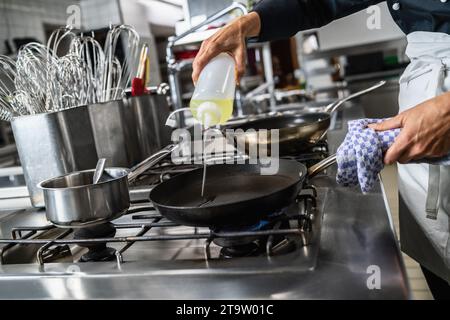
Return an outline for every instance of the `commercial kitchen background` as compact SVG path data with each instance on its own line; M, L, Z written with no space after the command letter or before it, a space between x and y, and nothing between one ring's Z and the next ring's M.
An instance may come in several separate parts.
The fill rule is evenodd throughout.
M251 45L248 51L249 62L238 93L239 100L235 108L235 114L239 115L269 110L274 96L268 95L255 103L245 98L248 93L258 87L270 92L294 92L278 98L277 104L303 102L310 93L319 101L337 97L343 94L344 90L355 91L381 79L388 80L388 84L372 94L362 97L358 102L368 117L387 117L397 114L398 78L408 61L404 54L406 42L404 35L392 20L385 4L379 4L379 28L366 28L367 21L375 11L363 11L342 19L320 29L299 33L290 39L274 42L269 45ZM169 82L166 60L167 37L178 34L203 21L208 16L230 4L231 0L41 0L0 0L0 53L14 57L20 46L31 41L46 43L49 35L55 28L66 24L68 17L67 8L76 4L81 10L81 29L86 32L94 30L97 35L104 34L111 24L129 24L135 27L143 42L148 42L150 49L151 68L150 85L156 85L162 82ZM197 34L195 39L188 40L176 50L177 59L188 62L178 75L180 80L180 92L183 106L188 102L193 90L190 62L198 47L198 41L211 32L207 30ZM5 168L19 164L9 123L0 121L0 166ZM404 255L407 270L414 299L431 299L419 267L413 260ZM383 171L383 181L394 222L398 227L398 210L395 166L390 166ZM1 179L3 186L21 182L11 182L6 170ZM229 15L209 27L218 27L234 16ZM0 207L7 196L0 188ZM273 72L274 84L265 78ZM254 1L240 1L250 6ZM264 57L268 46L270 58ZM265 87L259 87L265 83L269 84Z

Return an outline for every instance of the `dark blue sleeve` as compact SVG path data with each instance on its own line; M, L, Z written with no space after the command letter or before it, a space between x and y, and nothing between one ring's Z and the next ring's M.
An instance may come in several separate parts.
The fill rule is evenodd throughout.
M385 0L263 0L255 6L253 10L259 14L261 21L261 31L257 41L266 41L289 37L295 35L298 31L321 27L335 20L359 11L368 7L384 1Z

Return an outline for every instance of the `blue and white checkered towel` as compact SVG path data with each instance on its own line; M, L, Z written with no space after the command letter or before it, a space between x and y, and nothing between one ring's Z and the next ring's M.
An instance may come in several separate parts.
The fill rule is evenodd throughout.
M400 132L400 129L396 129L384 131L376 131L367 127L370 123L379 123L386 119L361 119L348 122L348 132L344 141L338 149L336 154L338 170L336 179L338 183L344 186L354 186L359 184L363 193L371 191L377 181L379 172L384 168L383 157L388 148L393 144L395 139ZM434 164L439 164L450 165L450 155L439 159L416 161Z

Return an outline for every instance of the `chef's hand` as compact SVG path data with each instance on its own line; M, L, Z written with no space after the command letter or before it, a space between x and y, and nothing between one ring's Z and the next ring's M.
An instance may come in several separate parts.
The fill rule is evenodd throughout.
M238 81L244 72L245 68L246 37L250 37L257 36L260 31L260 20L259 16L255 11L234 20L202 43L200 50L193 63L193 68L192 79L195 84L197 82L200 72L209 61L220 53L226 52L234 57L236 65L236 80Z
M373 129L379 131L384 131L390 129L401 128L401 131L394 143L387 151L384 160L385 164L391 164L397 161L401 163L407 163L414 160L429 158L441 157L449 153L450 147L450 92L427 101L401 113L396 116L381 123L368 125Z

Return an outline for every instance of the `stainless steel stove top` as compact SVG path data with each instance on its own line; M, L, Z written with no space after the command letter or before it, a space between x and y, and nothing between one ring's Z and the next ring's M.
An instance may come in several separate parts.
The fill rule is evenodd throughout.
M226 260L248 260L245 264L250 268L260 269L267 260L272 266L280 256L286 256L297 261L296 266L302 265L305 270L313 268L315 263L312 244L318 240L323 209L327 192L327 188L307 189L299 196L298 200L275 217L263 222L263 227L250 226L246 228L218 230L180 226L165 219L156 212L150 202L145 202L150 189L143 187L137 187L132 190L131 197L135 203L127 214L109 224L116 230L115 235L82 237L76 236L77 230L55 228L44 219L45 211L30 210L18 215L7 224L2 222L1 238L14 239L7 243L3 240L4 247L0 249L0 260L2 264L37 263L43 266L49 263L62 262L79 262L82 255L88 251L87 246L92 246L92 241L100 245L106 244L117 251L107 260L116 260L118 264L129 261L149 260L164 263L164 269L177 269L177 261L190 261L198 268L209 268L211 260L219 264ZM244 252L244 256L251 255L253 257L238 257L226 258L221 255L224 245L229 249L244 248L249 243L261 246L252 254ZM233 265L232 261L227 264ZM236 264L241 265L243 261Z

